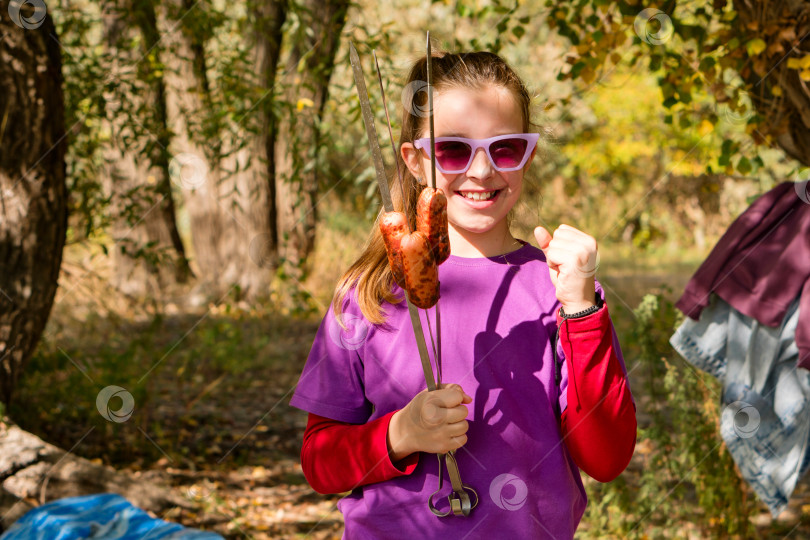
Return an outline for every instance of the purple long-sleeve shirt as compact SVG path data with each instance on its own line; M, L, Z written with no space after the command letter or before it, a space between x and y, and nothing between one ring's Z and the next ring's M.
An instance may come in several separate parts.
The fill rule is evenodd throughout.
M563 361L560 385L556 381L552 345L556 327L556 312L559 307L543 252L529 244L504 256L485 258L464 258L452 255L440 266L443 382L459 384L474 399L469 408L468 442L456 453L462 480L476 489L481 501L468 517L437 518L427 507L428 496L438 488L438 460L421 458L413 474L357 488L337 504L344 515L346 538L572 538L586 506L586 496L578 469L561 438L558 416L566 406L567 371ZM353 295L344 302L343 320L349 330L342 330L329 309L319 329L291 404L314 414L349 423L365 423L402 408L426 386L406 304L383 304L388 316L385 328L367 325ZM614 331L613 346L623 367L624 363ZM437 498L439 509L447 509L447 497ZM423 326L427 334L425 310L419 310ZM442 494L450 492L447 476ZM558 346L558 357L562 363L564 351Z

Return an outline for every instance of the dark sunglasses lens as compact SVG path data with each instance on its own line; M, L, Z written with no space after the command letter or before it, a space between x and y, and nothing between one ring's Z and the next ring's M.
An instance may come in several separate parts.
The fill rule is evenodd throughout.
M448 171L458 171L464 169L469 161L471 153L471 148L468 144L458 141L443 141L435 143L436 153L436 161L442 168Z
M528 144L526 140L519 138L509 138L496 141L490 145L489 149L494 165L500 168L513 168L519 166L526 152Z

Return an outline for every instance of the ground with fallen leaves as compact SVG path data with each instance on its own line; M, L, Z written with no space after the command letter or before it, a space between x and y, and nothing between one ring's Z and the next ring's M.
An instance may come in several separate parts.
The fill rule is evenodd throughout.
M152 480L164 481L194 505L193 511L174 507L159 517L189 526L218 532L227 538L341 538L343 521L335 506L340 496L321 496L309 488L300 469L299 455L306 414L287 405L323 313L296 318L227 301L190 310L169 306L161 313L108 309L106 298L83 294L84 303L57 302L37 353L26 370L11 416L25 429L79 455ZM810 489L805 478L788 512L774 522L762 506L754 519L761 538L810 538ZM600 277L609 294L614 321L621 335L622 322L640 298L638 278ZM95 401L101 387L118 385L133 394L136 409L127 421L118 423L103 419ZM703 538L705 534L686 523L679 530L660 533L650 528L647 538ZM625 475L629 483L640 474L648 448L642 443ZM591 538L602 537L594 524L584 521L577 536ZM121 403L109 403L115 410Z

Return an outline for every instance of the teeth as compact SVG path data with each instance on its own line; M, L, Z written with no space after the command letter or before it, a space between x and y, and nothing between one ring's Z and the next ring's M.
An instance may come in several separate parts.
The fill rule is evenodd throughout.
M489 192L484 192L486 193L478 192L460 192L462 196L469 199L478 201L489 200L493 198L497 193L497 191L493 191Z

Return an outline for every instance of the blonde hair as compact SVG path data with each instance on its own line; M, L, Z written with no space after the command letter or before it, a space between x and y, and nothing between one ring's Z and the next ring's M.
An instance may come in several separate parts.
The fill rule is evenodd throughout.
M512 68L499 55L489 52L456 53L434 53L432 57L432 84L436 93L452 87L473 88L483 88L487 86L503 87L509 91L520 108L523 120L523 131L527 132L531 126L530 109L530 96L524 84ZM394 294L392 289L394 281L388 262L386 249L379 227L379 221L385 210L381 208L363 252L339 280L333 296L333 310L336 317L341 314L343 302L348 292L356 286L357 301L364 317L372 324L383 324L386 320L380 305L384 301L394 304L404 301L404 296ZM412 105L402 110L402 126L396 164L403 173L403 189L399 187L396 176L389 180L389 184L394 208L406 213L411 231L416 229L416 209L418 198L423 188L407 168L401 154L401 147L404 142L412 143L419 137L428 121L426 111L427 91L413 92ZM425 56L414 62L404 88L415 88L412 84L427 80L427 63ZM404 206L401 198L404 189Z

